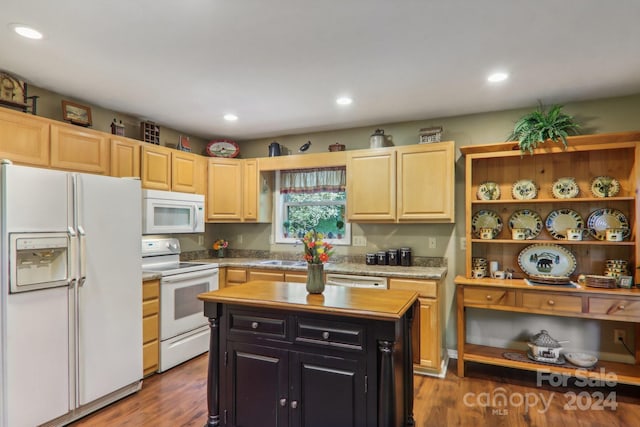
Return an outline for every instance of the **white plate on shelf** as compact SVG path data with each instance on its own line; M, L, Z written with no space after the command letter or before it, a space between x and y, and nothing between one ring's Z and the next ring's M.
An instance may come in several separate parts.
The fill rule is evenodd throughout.
M542 275L555 276L569 276L576 270L576 260L574 255L566 248L555 244L536 244L525 247L518 255L518 263L522 270L529 276L538 276Z
M616 209L603 208L595 211L590 214L587 220L587 227L592 235L599 240L606 240L606 228L616 228L629 229L629 223L625 215L620 211Z
M500 189L497 183L490 181L486 181L481 184L478 188L477 195L478 200L498 200L501 194Z
M554 197L560 199L575 198L579 193L579 188L577 183L573 177L563 177L555 181L552 186L552 193Z
M594 178L591 182L590 188L592 193L595 197L605 198L606 197L615 197L618 193L620 189L620 185L618 181L614 178L609 176L599 176Z
M534 211L526 209L518 210L513 213L509 219L508 224L510 229L521 228L529 229L532 233L526 239L533 239L538 236L543 227L543 223L542 219L538 213Z
M545 227L554 239L562 240L566 239L566 230L569 228L584 228L584 221L578 212L571 209L560 209L550 212L545 221Z
M503 227L503 223L501 218L496 212L489 210L480 210L473 215L471 223L472 227L472 231L475 236L480 237L480 228L493 228L493 238L495 238L501 231Z
M537 195L537 189L536 184L531 180L527 179L523 179L515 182L512 187L512 195L514 199L519 200L524 200L535 199Z

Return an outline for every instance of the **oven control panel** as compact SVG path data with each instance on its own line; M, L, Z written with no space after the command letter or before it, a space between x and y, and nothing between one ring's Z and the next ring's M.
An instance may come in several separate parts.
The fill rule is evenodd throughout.
M181 251L179 239L175 238L149 238L143 237L142 242L142 256L180 254Z

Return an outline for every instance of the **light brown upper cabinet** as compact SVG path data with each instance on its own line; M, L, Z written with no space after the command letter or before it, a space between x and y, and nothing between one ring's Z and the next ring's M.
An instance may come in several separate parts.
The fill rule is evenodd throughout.
M269 222L271 218L271 183L268 172L260 173L257 159L244 159L213 158L209 160L207 176L207 221L212 222Z
M205 177L206 159L198 155L152 144L142 145L142 187L149 189L205 194Z
M110 175L116 177L140 177L141 151L141 145L139 142L121 137L111 138Z
M449 141L437 143L363 150L347 151L347 217L351 222L454 222L454 143Z
M0 158L4 159L8 159L18 164L45 167L49 165L49 157L50 153L49 146L49 122L45 120L23 113L0 108Z
M67 124L52 124L50 125L51 133L51 151L50 164L52 168L108 175L110 166L109 156L110 152L108 134Z

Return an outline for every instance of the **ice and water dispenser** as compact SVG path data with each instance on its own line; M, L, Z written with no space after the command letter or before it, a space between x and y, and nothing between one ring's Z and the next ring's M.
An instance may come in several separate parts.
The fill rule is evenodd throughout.
M11 233L10 238L10 289L11 293L23 292L69 285L69 238L67 233Z

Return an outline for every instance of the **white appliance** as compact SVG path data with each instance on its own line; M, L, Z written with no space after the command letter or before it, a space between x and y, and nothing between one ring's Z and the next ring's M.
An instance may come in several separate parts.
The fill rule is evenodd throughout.
M68 423L140 389L142 375L142 328L140 248L141 217L140 210L140 181L19 166L4 162L0 167L1 253L0 312L0 427L60 426Z
M155 190L142 190L142 228L143 226L142 234L167 234L190 233L199 233L204 232L204 196L200 194L195 194Z
M344 274L328 273L326 276L327 284L348 287L355 287L375 289L388 289L388 283L387 278L383 277L367 276Z
M163 372L209 350L209 327L204 312L203 302L197 299L198 294L218 289L218 264L212 263L180 262L180 241L175 238L158 238L144 237L142 241L142 267L143 271L160 273L160 360L158 372Z

